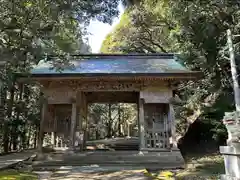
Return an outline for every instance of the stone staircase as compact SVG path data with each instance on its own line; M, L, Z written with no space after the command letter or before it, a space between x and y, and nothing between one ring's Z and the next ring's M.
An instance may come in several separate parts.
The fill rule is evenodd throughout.
M122 150L138 151L139 149L139 139L136 137L126 138L126 137L124 138L118 138L106 139L93 141L89 141L87 142L87 146L92 146L96 147L98 145L104 145L104 147L115 150Z
M175 169L184 167L184 161L179 151L167 152L154 152L142 154L137 151L91 151L93 152L73 153L75 154L61 153L49 154L49 156L46 160L42 161L37 161L33 162L33 168L38 169L43 167L54 168L52 167L71 166L96 166L105 167L103 166L112 167L123 167L156 169Z
M54 153L48 153L46 159L41 161L34 161L32 164L33 169L37 170L42 168L45 169L55 169L64 166L92 166L107 167L125 169L142 169L144 168L160 170L161 169L175 169L184 167L184 161L180 152L178 151L149 152L147 153L139 153L139 142L138 138L114 138L101 140L91 141L87 141L87 146L91 146L93 150L87 150L84 152L76 152L70 155L67 150L65 151L57 151ZM101 144L103 148L97 148L101 146Z

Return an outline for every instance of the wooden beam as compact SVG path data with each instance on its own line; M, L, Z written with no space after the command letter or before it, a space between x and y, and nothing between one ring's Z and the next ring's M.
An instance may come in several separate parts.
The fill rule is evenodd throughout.
M138 93L136 92L88 92L87 95L87 102L90 103L137 103L138 101Z

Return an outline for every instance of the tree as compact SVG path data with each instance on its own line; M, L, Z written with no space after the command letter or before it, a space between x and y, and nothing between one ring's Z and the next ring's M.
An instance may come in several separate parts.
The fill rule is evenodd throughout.
M115 27L114 31L107 36L103 43L101 48L101 52L111 52L115 53L118 52L126 53L137 52L141 53L170 52L173 50L173 45L175 41L171 36L171 31L173 28L172 22L163 18L159 11L158 7L162 4L152 2L150 8L148 3L144 1L140 1L143 3L138 3L134 6L127 8L125 12L122 16L119 24Z
M68 63L69 58L68 53L74 53L85 52L89 50L89 46L84 43L83 38L85 25L89 22L92 17L105 22L111 23L113 17L118 14L117 6L119 1L91 1L49 1L43 0L35 1L31 0L21 1L20 0L10 1L2 0L0 10L0 47L1 61L6 61L5 69L1 71L1 75L3 82L3 98L6 103L6 117L2 120L4 151L6 151L26 146L30 142L32 137L30 137L33 133L37 134L39 130L40 111L39 110L39 88L29 82L24 82L18 83L16 73L29 73L30 69L41 60L46 59L48 54L60 57L51 59L54 68L60 67L64 64ZM37 137L34 137L35 145ZM17 142L20 137L21 143Z
M94 128L95 129L96 139L100 139L100 135L104 133L105 135L103 138L107 137L110 138L113 136L121 136L126 135L128 124L131 123L132 127L137 126L137 121L136 114L137 110L135 104L127 104L123 103L115 104L101 104L95 103L97 104L92 104L89 109L90 109L90 126ZM123 126L124 132L121 132L121 126Z
M212 131L212 135L220 136L226 135L226 131L221 121L225 111L232 111L234 107L231 74L229 60L226 59L226 41L226 29L231 28L236 35L239 31L239 7L240 5L238 1L208 1L163 0L159 1L147 0L142 0L141 3L128 7L118 26L106 38L102 46L102 52L120 52L124 53L129 52L141 52L145 53L164 52L174 52L180 54L179 59L182 63L190 69L200 71L204 74L203 78L196 82L180 83L176 93L182 99L185 104L181 106L175 106L178 125L179 134L184 135L192 124L197 120L206 123ZM239 38L236 38L234 43L236 43L235 48L239 53Z

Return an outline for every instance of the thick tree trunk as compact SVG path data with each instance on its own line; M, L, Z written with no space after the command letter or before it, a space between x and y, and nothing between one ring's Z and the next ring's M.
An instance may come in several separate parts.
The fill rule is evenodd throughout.
M13 123L12 132L12 138L13 150L17 150L18 143L17 138L18 140L18 122L20 122L20 114L22 110L22 105L23 91L24 85L22 84L20 84L19 87L20 92L19 93L18 100L17 98L18 104L17 111L16 120L14 121L17 121ZM26 133L23 133L22 136L25 136ZM25 137L21 137L21 139L25 139ZM23 141L22 143L24 143Z
M4 152L7 153L9 150L9 146L10 148L9 144L10 140L9 142L10 139L9 134L9 123L6 119L4 122L4 129L3 140L4 146L3 144L4 148ZM15 82L13 82L12 86L10 88L10 98L7 109L7 115L8 119L11 119L12 115L13 104L14 98L15 88L14 86Z
M13 151L17 150L18 142L17 140L18 138L17 125L15 124L13 124L12 129L12 134L11 132L12 136L12 139L11 137L12 142L11 140L12 145L12 149Z
M8 153L9 149L9 146L8 148L9 144L9 136L8 138L9 132L8 130L9 126L8 128L8 123L5 119L3 129L4 130L3 137L3 143L4 153Z
M28 148L29 150L30 146L31 134L31 130L32 130L31 126L28 126L27 130L27 134L25 143L23 147L26 148Z
M99 133L97 128L95 132L96 136L96 140L100 139L99 138Z
M5 133L7 132L4 130L6 127L5 112L4 110L6 102L6 91L4 90L3 83L4 82L0 81L0 120L1 124L0 122L0 127L3 131L3 136L1 139L2 142L4 142L4 137L7 137L4 134ZM4 151L6 150L4 147Z
M235 59L234 46L233 48L232 35L230 28L228 31L227 29L228 41L229 51L230 57L231 71L232 75L233 85L234 94L236 110L239 111L240 111L240 93L238 81L238 77L237 66Z

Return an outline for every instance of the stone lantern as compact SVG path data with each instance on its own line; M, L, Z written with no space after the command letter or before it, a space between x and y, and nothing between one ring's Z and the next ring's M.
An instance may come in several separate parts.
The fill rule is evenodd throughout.
M227 129L228 133L228 135L227 146L220 146L220 152L223 156L224 157L225 169L225 174L221 176L221 180L234 179L240 179L240 113L239 111L236 111L232 112L226 112L224 117L223 122Z

